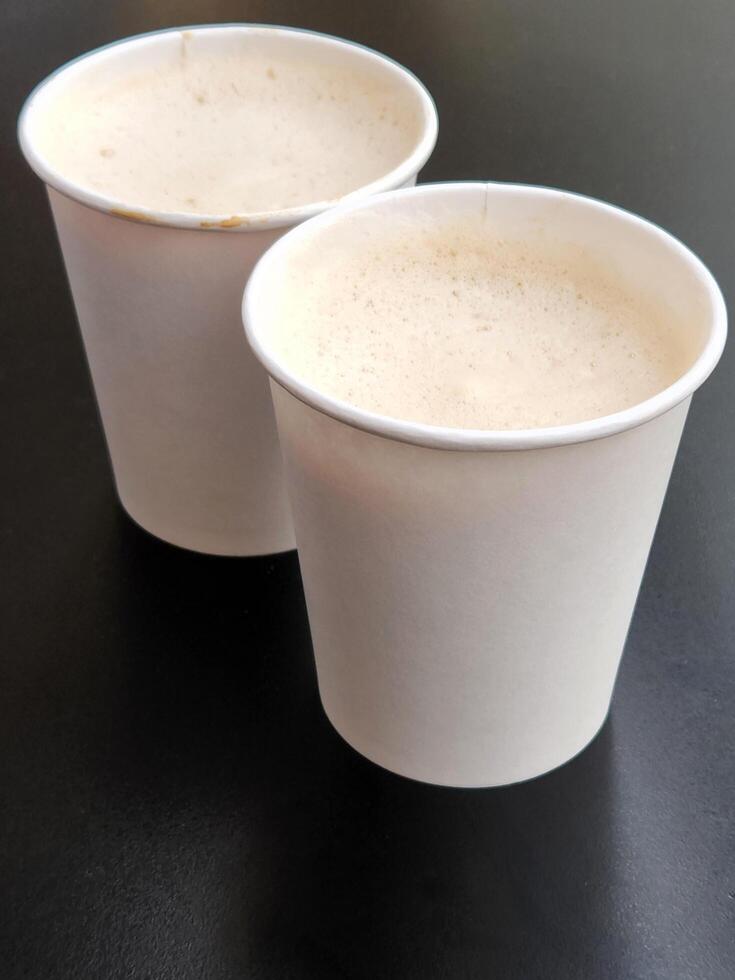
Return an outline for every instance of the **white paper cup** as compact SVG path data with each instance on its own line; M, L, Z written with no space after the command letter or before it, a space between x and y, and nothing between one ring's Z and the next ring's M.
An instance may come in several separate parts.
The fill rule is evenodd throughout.
M279 360L270 343L269 292L276 287L291 249L319 246L320 230L341 222L352 206L322 216L288 234L257 264L244 298L244 315L249 341L270 375L293 512L323 705L336 730L359 752L390 770L422 781L457 786L491 786L523 780L546 772L574 756L594 737L606 718L626 634L692 393L714 368L725 342L726 312L718 286L702 263L677 240L641 218L592 199L538 187L476 183L433 185L382 195L365 204L389 222L413 211L486 212L494 233L514 238L546 234L549 239L582 245L603 258L622 281L647 293L685 323L693 353L691 368L672 386L632 409L584 423L524 431L470 431L404 422L370 413L329 397L296 376Z
M50 76L30 95L19 120L19 142L28 161L47 186L92 376L121 504L138 524L162 539L198 551L227 555L250 555L291 549L294 544L266 375L253 357L242 335L239 312L243 284L258 257L288 228L334 205L333 200L242 219L231 214L197 215L158 212L89 191L54 169L37 149L37 122L67 85L91 69L114 76L177 58L183 43L212 51L225 50L245 34L273 54L311 53L323 63L339 63L376 73L408 94L421 121L421 135L411 153L391 173L348 196L352 199L413 183L437 140L436 110L427 92L413 75L389 59L359 45L315 33L249 25L225 25L158 32L122 41L81 57Z

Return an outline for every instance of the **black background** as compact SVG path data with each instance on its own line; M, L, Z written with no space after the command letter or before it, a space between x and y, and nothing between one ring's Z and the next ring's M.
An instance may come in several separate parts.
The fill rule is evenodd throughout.
M42 187L15 149L15 117L30 87L67 58L118 37L168 25L237 20L305 26L349 37L385 51L417 72L437 99L440 139L423 179L510 179L558 186L609 199L659 222L687 242L709 264L729 298L734 281L735 9L729 0L555 0L232 2L4 0L0 9L2 92L2 435L2 650L0 654L0 974L4 978L223 978L565 978L729 980L735 975L733 560L735 450L732 351L694 401L624 658L610 722L586 753L546 778L502 790L456 791L419 785L379 770L345 747L319 708L296 556L246 560L208 558L168 547L134 528L116 504L87 372Z

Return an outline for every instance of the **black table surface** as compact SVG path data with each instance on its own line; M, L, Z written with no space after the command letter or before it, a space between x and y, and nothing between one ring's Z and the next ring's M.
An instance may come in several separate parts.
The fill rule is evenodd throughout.
M320 710L297 558L217 559L174 549L137 530L118 508L74 316L42 187L15 149L16 114L31 85L72 56L118 37L168 25L239 21L300 25L351 38L386 52L415 71L435 95L440 116L440 141L422 179L485 178L548 184L608 199L655 220L694 247L732 296L735 213L735 7L730 0L437 0L248 2L165 0L5 0L0 9L0 57L2 61L2 405L2 646L0 658L0 977L14 978L147 978L151 980L317 978L612 978L730 980L735 976L735 694L733 574L735 448L732 351L695 398L630 634L609 721L596 741L574 761L542 779L504 789L465 791L429 787L391 775L360 758L336 736Z

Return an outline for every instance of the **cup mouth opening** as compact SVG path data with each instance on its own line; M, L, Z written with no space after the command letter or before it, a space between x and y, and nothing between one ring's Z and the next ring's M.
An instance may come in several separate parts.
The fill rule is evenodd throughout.
M29 165L43 182L63 195L91 208L122 219L160 226L201 231L249 232L293 226L345 202L357 201L402 186L415 177L433 151L438 136L438 115L433 99L426 87L409 69L387 56L359 43L320 32L285 26L234 22L173 27L123 38L84 53L61 66L40 82L28 96L20 112L17 130L20 147ZM317 201L304 205L262 212L197 214L157 210L98 193L69 178L56 169L36 147L33 134L33 119L39 100L66 72L91 59L101 59L122 49L153 43L159 38L172 34L235 32L246 34L282 34L299 36L311 42L351 49L360 57L371 60L410 88L417 98L420 114L420 135L410 154L386 174L338 199Z
M571 445L607 437L638 426L663 414L691 396L715 368L724 348L727 332L727 312L723 296L715 279L701 260L678 239L654 223L627 210L585 195L542 186L496 182L457 182L427 184L373 196L371 200L344 204L287 233L266 252L256 265L245 288L242 309L245 331L251 348L274 382L311 408L355 428L385 438L428 448L456 451L514 451ZM512 430L464 429L403 420L363 409L327 394L297 376L273 353L264 337L264 317L258 312L263 306L268 274L288 253L289 249L350 213L391 199L452 193L463 188L484 188L486 193L518 193L543 196L555 200L572 199L588 207L630 223L658 239L661 245L678 255L686 264L706 296L708 328L707 338L690 367L670 385L653 396L622 411L588 420L556 426Z

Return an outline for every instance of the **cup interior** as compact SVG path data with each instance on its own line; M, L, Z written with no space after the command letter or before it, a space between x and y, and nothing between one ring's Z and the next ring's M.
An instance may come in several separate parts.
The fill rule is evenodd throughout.
M451 449L521 449L577 442L609 435L651 419L688 397L707 377L721 355L726 333L725 305L716 282L701 261L679 241L655 225L622 209L582 196L546 188L506 184L456 183L429 185L382 195L367 202L339 208L288 234L265 255L253 273L244 297L244 319L250 344L275 381L308 404L351 425L406 442ZM379 232L380 227L395 226L428 215L433 219L458 222L481 219L489 235L559 250L574 248L605 268L620 286L656 305L666 319L680 349L685 349L688 368L672 385L632 408L585 422L536 429L499 431L455 429L394 419L357 408L317 390L285 364L274 341L276 318L274 298L286 287L291 260L325 248L354 248L356 223Z
M47 184L87 205L109 211L132 209L154 222L178 226L217 228L232 215L232 210L190 216L184 211L147 207L139 201L115 198L62 170L54 157L52 132L57 118L65 114L78 92L93 91L103 93L144 73L160 73L180 67L183 61L195 62L197 58L222 59L250 54L273 64L274 85L278 85L277 66L292 63L346 72L345 77L354 79L356 94L361 87L380 91L401 123L387 171L338 199L351 199L401 186L411 181L432 151L437 135L436 109L426 89L410 72L387 57L355 43L312 32L277 27L232 24L167 30L124 40L86 54L65 65L40 84L26 102L19 121L19 142L31 166ZM308 201L297 206L247 214L247 218L261 227L277 227L295 223L334 204L336 199ZM226 230L247 230L249 222L224 224ZM355 106L355 113L370 111L370 105L364 100Z

